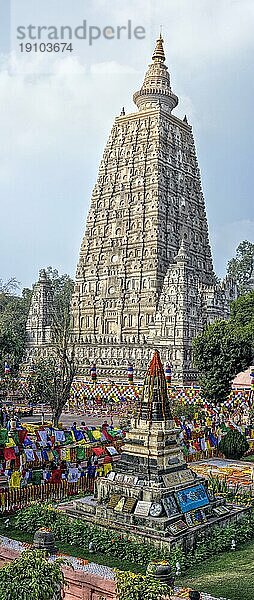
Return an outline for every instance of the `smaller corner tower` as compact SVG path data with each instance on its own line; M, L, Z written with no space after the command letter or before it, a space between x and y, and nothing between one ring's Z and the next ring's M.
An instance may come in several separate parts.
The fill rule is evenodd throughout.
M53 291L51 282L44 268L39 271L39 278L37 282L34 286L26 327L27 339L27 353L29 357L47 350L51 343L52 333L51 329L52 325L53 295Z

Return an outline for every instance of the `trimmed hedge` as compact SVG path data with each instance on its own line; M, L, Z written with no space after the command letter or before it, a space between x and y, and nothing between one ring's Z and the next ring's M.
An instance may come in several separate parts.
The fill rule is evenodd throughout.
M24 509L19 511L14 518L14 524L16 528L26 531L32 534L41 527L48 527L53 531L56 541L82 547L85 550L89 551L89 543L92 542L97 553L111 554L111 556L120 559L146 566L149 561L161 558L164 553L153 545L155 544L136 541L130 536L125 536L118 532L92 525L81 519L71 519L61 511L48 506L38 504L34 504Z
M62 596L61 592L64 584L64 577L60 567L63 562L58 560L53 562L49 562L45 552L37 550L28 550L21 553L19 558L6 564L0 568L0 600L61 600Z
M62 512L47 505L35 504L29 507L19 511L14 518L15 527L32 534L41 527L51 528L57 541L70 544L88 550L90 541L95 546L95 552L109 554L113 557L143 566L154 560L169 560L172 566L176 565L176 561L180 561L183 570L209 557L231 549L232 538L236 541L237 548L254 538L254 512L251 512L240 521L223 527L217 526L210 530L209 535L206 539L205 534L201 532L197 537L196 548L185 555L180 548L174 547L170 553L157 547L152 543L136 541L132 536L124 535L118 532L92 525L81 519L71 519Z

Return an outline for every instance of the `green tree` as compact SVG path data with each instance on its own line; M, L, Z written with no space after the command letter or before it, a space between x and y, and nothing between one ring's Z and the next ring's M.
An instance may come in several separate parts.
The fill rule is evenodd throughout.
M21 297L17 295L18 284L13 278L6 284L0 283L0 368L3 372L4 363L7 358L11 365L12 369L12 374L16 374L20 363L24 354L26 342L26 323L32 291L28 289L23 289Z
M14 396L22 396L23 394L20 389L20 383L18 378L14 377L10 374L6 375L5 375L0 378L0 399L2 402L6 402Z
M230 321L235 328L244 328L245 332L249 332L250 336L254 338L254 291L253 291L241 296L234 301L231 305L230 310Z
M60 600L64 582L63 574L60 567L61 561L49 562L46 556L46 553L38 550L27 550L22 553L18 559L0 568L0 600L28 600L28 598L32 600Z
M54 423L57 424L64 406L69 397L71 384L76 371L75 350L71 340L70 321L70 306L74 285L73 280L66 274L60 276L56 269L50 267L45 271L52 285L54 300L51 310L52 321L51 325L52 339L50 354L47 359L35 359L33 374L28 376L27 387L28 395L32 401L39 401L50 404ZM20 364L24 358L26 345L26 323L32 296L32 290L24 289L21 296L16 295L19 284L13 278L6 283L0 282L0 368L4 369L4 363L7 358L12 368L12 375L17 374ZM14 380L9 376L2 378L1 387L2 393L12 391Z
M236 256L228 262L227 270L227 274L235 280L237 284L238 290L240 295L244 294L249 291L249 284L250 280L254 275L254 244L246 240L239 244L236 250Z
M74 348L61 349L55 347L56 355L52 354L46 358L39 358L32 364L32 371L28 374L26 390L27 396L31 402L49 405L52 411L52 421L54 426L57 426L62 412L65 405L69 399L71 386L74 377L76 373L76 362L74 354Z
M198 371L198 379L206 399L216 403L220 403L226 399L230 393L232 380L238 372L246 369L251 363L253 355L253 347L247 328L239 327L234 327L233 322L221 320L207 326L203 333L198 336L193 342L194 358L194 364Z
M77 369L77 362L75 356L75 348L71 338L71 322L70 307L74 284L73 280L67 275L59 276L58 271L49 267L46 272L51 281L54 295L54 301L52 309L52 342L49 354L47 358L39 358L34 361L32 370L27 379L27 391L31 401L44 403L50 405L52 412L52 419L54 426L57 426L63 409L70 396L71 385Z
M234 429L227 432L225 436L223 436L220 442L219 447L220 452L222 452L226 458L231 459L239 459L249 450L249 445L247 441L245 436L241 434L238 430Z
M244 370L250 366L253 360L254 354L254 291L237 298L231 305L230 310L230 319L227 321L218 321L206 327L203 333L198 336L193 342L194 363L198 371L198 379L205 397L209 400L216 402L221 402L227 398L231 388L231 381L239 372Z

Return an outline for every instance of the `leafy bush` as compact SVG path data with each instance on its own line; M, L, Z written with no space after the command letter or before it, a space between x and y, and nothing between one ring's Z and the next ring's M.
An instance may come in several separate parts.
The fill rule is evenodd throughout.
M88 551L90 542L92 542L97 552L107 554L110 552L111 556L144 566L151 560L165 558L165 552L151 544L143 542L141 544L130 536L125 534L125 536L118 532L92 525L81 519L71 519L60 511L55 509L50 506L39 504L33 504L17 513L14 519L15 527L32 534L37 529L43 526L51 528L57 541L65 543L67 540L69 544L79 546Z
M17 560L7 564L0 568L0 600L27 600L29 597L32 600L60 600L64 580L60 565L61 561L49 562L46 556L46 553L38 550L29 550L23 552Z
M224 454L226 458L233 459L240 459L249 448L249 445L244 435L242 435L238 430L234 429L227 432L225 436L221 440L219 446L219 450Z
M167 596L169 590L167 585L155 580L148 576L115 570L117 589L119 600L159 600L163 595L163 597Z

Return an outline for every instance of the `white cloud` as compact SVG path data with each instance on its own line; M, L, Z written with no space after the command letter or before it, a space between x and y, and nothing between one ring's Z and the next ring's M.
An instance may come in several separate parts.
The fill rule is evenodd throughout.
M10 161L14 170L22 168L23 162L29 158L32 162L35 154L46 158L45 152L53 153L63 145L65 139L66 152L79 152L82 139L80 132L86 133L94 130L95 126L100 139L111 118L114 96L120 110L121 98L117 99L119 88L119 74L135 74L135 69L114 62L94 64L90 69L80 63L77 57L70 57L60 60L56 59L52 67L52 72L47 75L30 76L36 68L36 59L40 64L40 58L35 58L25 70L23 60L12 55L10 59L3 64L0 73L0 103L1 107L0 118L1 139L5 141L0 145L0 169L7 174ZM121 79L122 89L126 88L126 98L130 95L128 81ZM72 147L67 148L66 143L72 137Z
M50 74L34 75L35 58L31 69L24 69L24 63L13 56L2 64L0 75L0 128L1 134L0 157L0 186L1 208L0 233L0 257L7 256L9 260L1 263L1 277L7 277L10 272L25 284L29 285L38 269L48 264L58 265L64 271L72 272L78 255L78 248L83 231L84 212L89 202L91 189L96 179L96 173L105 142L109 134L115 114L120 114L123 102L119 95L119 84L122 96L129 100L132 77L136 79L136 73L115 61L111 65L99 64L97 71L81 64L77 57L69 57L62 60L56 59Z
M239 2L232 0L180 0L169 2L165 0L161 0L154 4L154 16L155 22L162 21L164 36L170 51L170 56L193 64L193 66L203 64L208 57L211 61L221 62L245 48L253 47L253 35L254 5L253 0L243 0Z
M115 61L107 61L109 62L96 63L91 66L91 73L93 73L97 75L106 74L126 74L133 73L135 74L139 72L134 68L129 65L120 64Z
M113 0L109 3L104 0L96 0L95 9L99 14L110 22L124 23L131 18L133 22L143 25L147 28L147 45L152 47L161 27L169 60L173 59L174 64L180 63L191 64L193 68L203 66L207 59L218 64L238 53L243 49L253 47L254 43L253 32L254 10L254 0L159 0L155 2L151 0L130 1L126 3L121 3L117 0Z
M86 19L88 25L99 26L102 30L105 25L124 26L130 20L133 28L138 25L145 26L147 39L138 41L133 38L129 41L124 37L120 40L105 40L102 35L90 48L87 40L72 40L74 51L82 62L92 63L110 62L116 57L118 62L123 64L127 62L135 69L142 68L145 58L149 61L155 40L162 26L169 63L173 62L176 71L178 66L191 68L193 71L205 67L208 59L210 69L229 60L243 50L253 48L254 42L253 34L254 6L253 0L161 0L156 1L152 0L129 0L127 4L116 0L95 0L93 4L80 2L76 2L75 9L68 10L68 3L62 1L62 10L54 14L53 22L57 28L68 22L74 28ZM26 9L16 0L15 9L12 16L13 42L17 25L21 23L50 23L51 3L46 1L39 7L31 0L26 3ZM41 53L36 68L46 71L54 64L54 57ZM23 56L25 69L33 67L32 53Z

